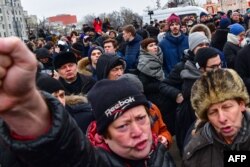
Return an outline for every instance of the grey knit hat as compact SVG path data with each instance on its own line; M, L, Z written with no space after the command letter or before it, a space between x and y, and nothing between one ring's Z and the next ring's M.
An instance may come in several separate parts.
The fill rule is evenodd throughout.
M139 91L143 93L144 92L144 88L142 83L138 77L139 76L129 73L127 73L122 75L117 79L121 80L119 79L125 80L127 80L132 83L130 84L134 86L137 88L138 88Z
M190 34L189 35L188 40L189 44L189 48L192 52L199 44L204 43L210 43L207 37L201 32L195 32Z

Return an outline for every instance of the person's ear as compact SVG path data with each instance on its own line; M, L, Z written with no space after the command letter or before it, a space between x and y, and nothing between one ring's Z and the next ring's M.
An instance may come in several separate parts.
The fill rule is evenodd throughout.
M241 112L247 111L246 110L246 106L244 101L240 101L239 104Z

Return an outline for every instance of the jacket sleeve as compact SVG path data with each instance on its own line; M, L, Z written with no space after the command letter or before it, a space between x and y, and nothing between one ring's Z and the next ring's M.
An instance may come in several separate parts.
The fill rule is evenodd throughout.
M23 163L27 166L45 167L53 167L57 166L64 167L69 166L73 167L80 166L85 166L94 156L93 149L91 145L85 137L77 126L75 122L69 115L65 110L58 100L48 94L43 93L45 99L51 113L52 122L50 130L45 134L34 140L25 141L15 140L11 138L9 130L6 124L3 121L0 126L0 136L4 143L9 147L13 154L20 158Z
M91 77L89 76L85 76L81 74L81 76L80 74L83 83L84 83L82 87L82 92L85 94L87 94L89 90L93 87L96 81Z
M236 56L236 55L232 49L231 48L229 44L227 43L226 43L223 49L224 55L227 63L227 67L230 68L234 68L234 59Z
M165 137L168 141L170 146L173 142L172 135L170 133L167 128L166 124L163 122L162 117L162 116L158 107L154 104L152 104L152 107L150 109L150 113L152 117L157 117L156 123L155 121L152 127L152 131L157 133L157 135L161 135Z
M250 92L250 64L249 64L250 62L249 57L247 53L249 53L250 49L250 46L249 45L247 46L238 52L237 59L236 57L235 64L235 69L240 76L243 80L247 88L248 92Z
M180 76L181 71L184 67L184 63L180 62L174 67L166 79L165 78L159 86L160 91L164 96L169 97L175 101L176 98L179 93L181 93L181 88L183 81Z
M152 77L146 75L141 72L139 72L138 77L142 83L143 85L145 95L146 94L154 93L158 93L159 91L159 87L160 81L157 80Z

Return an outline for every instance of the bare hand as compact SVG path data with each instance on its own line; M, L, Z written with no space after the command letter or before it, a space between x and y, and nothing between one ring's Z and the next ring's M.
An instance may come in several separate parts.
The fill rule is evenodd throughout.
M177 103L179 104L183 102L184 99L182 94L181 93L177 95L176 102Z
M57 80L58 80L60 76L59 75L55 69L54 72L53 78Z
M0 106L0 116L7 124L10 131L14 132L19 135L26 136L30 136L37 137L47 132L47 130L50 125L50 113L46 104L43 98L38 90L37 90L35 82L37 66L37 62L35 56L26 46L19 38L13 37L7 38L0 38L0 97L1 101Z
M33 53L31 53L25 45L19 38L13 37L7 38L0 38L0 97L1 101L0 106L0 113L10 109L22 99L30 92L36 88L35 83L35 78L37 66L37 62Z
M159 135L158 138L159 142L160 141L167 149L169 145L168 146L168 142L166 138L167 137L165 137L161 135Z

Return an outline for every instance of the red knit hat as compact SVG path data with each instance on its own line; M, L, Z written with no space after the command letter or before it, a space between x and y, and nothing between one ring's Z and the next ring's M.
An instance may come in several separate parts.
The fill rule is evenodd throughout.
M168 17L167 21L169 25L170 25L175 22L179 24L181 24L180 17L178 16L174 13L173 13Z

